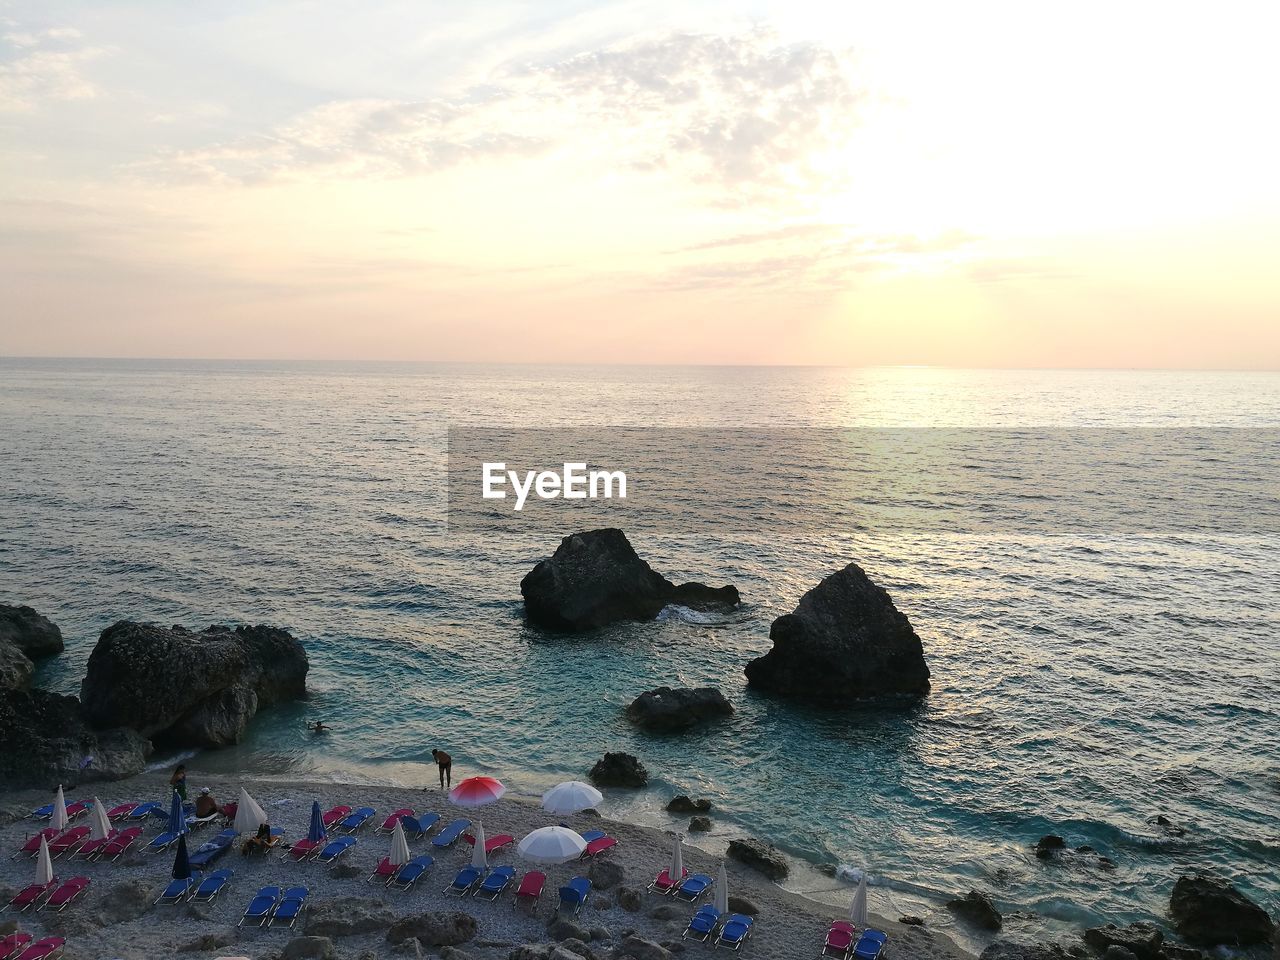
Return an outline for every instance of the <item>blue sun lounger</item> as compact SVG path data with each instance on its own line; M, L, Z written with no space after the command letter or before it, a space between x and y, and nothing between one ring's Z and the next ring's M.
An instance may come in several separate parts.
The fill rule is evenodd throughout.
M453 821L445 827L434 837L430 841L432 846L443 849L452 845L472 825L468 819L458 819Z
M692 903L697 901L714 883L714 879L706 874L695 873L684 880L675 890L673 894L676 898Z
M416 839L426 836L440 820L440 815L432 812L428 812L416 817L406 816L401 818L401 823L408 839Z
M165 831L153 838L147 845L145 849L149 852L154 853L159 853L167 851L177 840L180 834L175 832Z
M164 890L155 902L156 904L165 903L177 903L183 901L200 881L202 875L198 872L193 872L190 878L184 879L173 879L169 881Z
M376 812L374 808L368 807L361 807L339 821L334 829L353 833L366 825Z
M888 938L886 934L877 930L868 929L863 932L854 946L851 955L859 960L878 960L882 953Z
M258 926L262 926L270 917L283 893L279 886L267 886L260 889L256 895L252 898L237 926L242 926L247 922L251 922Z
M343 836L330 841L317 855L315 859L319 862L332 863L344 854L358 842L358 838L351 836Z
M740 949L744 941L749 937L753 927L753 918L749 916L740 914L731 914L724 923L717 938L715 947L724 946L736 951Z
M211 872L205 876L190 894L190 901L195 902L213 902L222 891L229 885L234 873L229 869L222 869Z
M588 900L591 888L591 883L589 878L579 876L571 879L566 886L559 888L559 901L556 912L564 910L577 915Z
M222 831L210 840L202 844L190 855L189 862L192 868L208 866L225 854L233 845L238 834L234 829L230 828Z
M434 863L434 859L428 855L420 855L401 867L400 871L393 877L390 885L398 887L403 890L410 890L422 876Z
M704 943L715 934L722 918L720 912L713 906L708 904L703 906L696 912L682 936L683 939L692 939Z
M290 928L294 927L305 907L309 892L306 887L298 886L287 889L275 907L268 921L268 926L273 926L278 922L283 924Z
M464 867L459 871L450 885L444 889L443 893L464 896L480 881L485 872L480 869L469 865Z
M162 810L162 806L159 802L149 801L141 804L134 808L125 818L126 821L136 822L144 820L154 812Z
M504 865L492 869L480 884L473 892L474 897L494 901L514 879L515 867Z
M589 843L595 840L604 838L607 834L603 831L597 831L585 831L580 834L585 841Z

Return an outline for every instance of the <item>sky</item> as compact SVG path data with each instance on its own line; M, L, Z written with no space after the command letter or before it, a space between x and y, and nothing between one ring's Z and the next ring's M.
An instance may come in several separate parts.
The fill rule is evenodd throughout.
M1276 121L1280 8L1265 2L1070 2L664 2L350 0L250 2L0 0L0 355L510 361L1280 369L1280 125Z

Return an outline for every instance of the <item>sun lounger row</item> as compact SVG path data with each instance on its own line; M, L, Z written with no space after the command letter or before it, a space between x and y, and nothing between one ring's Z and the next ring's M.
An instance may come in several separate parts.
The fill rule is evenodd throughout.
M53 879L47 884L34 884L23 889L7 904L6 909L19 912L52 910L60 912L81 896L91 883L88 877L75 877L63 882Z
M80 826L61 831L51 828L47 828L30 837L12 858L16 859L22 857L35 857L39 852L41 840L46 841L52 860L76 852L88 839L91 832L89 826Z
M65 941L62 937L47 937L35 942L32 934L20 932L16 932L0 938L0 960L54 960L62 955Z
M713 906L704 904L694 915L684 933L683 938L711 944L717 947L724 946L737 951L750 935L754 922L753 918L747 915L734 913L722 913Z
M881 931L869 929L859 932L853 924L845 920L835 920L831 924L826 936L820 957L829 957L843 960L879 960L885 950L887 935Z
M277 886L268 886L260 889L250 902L238 925L273 926L278 923L292 929L305 909L309 892L306 887L299 886L283 889Z

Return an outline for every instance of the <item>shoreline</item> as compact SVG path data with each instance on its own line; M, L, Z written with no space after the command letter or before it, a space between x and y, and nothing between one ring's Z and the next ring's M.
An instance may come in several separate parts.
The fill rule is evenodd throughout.
M438 812L444 821L470 812L453 808L439 790L285 778L239 778L189 770L190 793L208 785L221 802L233 798L243 783L291 840L304 836L313 798L326 805L374 806L379 811L350 854L349 862L361 869L359 878L335 878L325 866L228 855L219 865L237 871L232 887L209 908L150 906L134 920L102 926L96 924L97 901L124 881L144 881L153 900L168 877L173 855L136 851L114 864L55 860L55 874L91 878L88 894L61 914L22 914L23 929L67 936L69 958L109 956L123 960L169 954L207 934L225 934L233 939L208 955L272 956L289 938L307 933L305 919L295 931L233 928L253 892L265 884L307 883L315 903L341 898L384 901L401 916L432 910L462 910L477 918L479 929L475 940L460 947L468 957L503 960L520 944L550 942L545 928L556 888L575 873L587 873L589 863L543 868L548 878L539 918L526 918L515 910L507 893L495 903L443 896L441 890L470 854L470 847L461 844L436 852L423 841L411 842L411 852L437 854L428 882L407 893L364 883L364 878L386 852L388 839L372 830L389 812L402 806ZM743 954L787 960L816 956L830 920L844 915L840 909L783 888L734 861L726 861L730 895L745 898L758 908L756 929ZM655 942L677 940L696 907L644 893L639 912L629 912L611 900L617 886L599 889L576 922L611 936L599 944L617 943L626 929ZM672 831L582 814L564 820L577 829L605 829L621 842L600 860L620 866L623 886L643 889L669 858ZM912 960L972 960L972 955L943 933L874 915L870 923L888 933L893 954ZM479 812L489 836L501 831L519 838L532 829L561 821L527 798L509 796ZM167 789L167 774L149 771L124 781L94 783L70 792L67 799L98 796L105 804L159 798ZM23 838L34 832L36 821L18 820L0 826L0 886L16 889L30 882L34 861L7 859ZM339 957L382 956L391 949L380 931L335 939ZM0 793L0 810L22 816L48 800L48 791L22 790ZM686 841L685 856L687 867L714 875L721 859ZM494 863L510 863L521 873L524 868L510 847L492 857ZM161 827L157 819L144 835L147 840ZM673 906L660 917L650 916L654 908ZM686 953L703 948L699 943L685 942ZM192 841L213 836L209 830Z

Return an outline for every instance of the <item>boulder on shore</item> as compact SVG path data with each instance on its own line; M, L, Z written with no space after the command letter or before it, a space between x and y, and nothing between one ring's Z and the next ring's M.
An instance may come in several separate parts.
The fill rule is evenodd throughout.
M971 890L966 895L952 899L945 904L946 908L963 919L982 929L997 931L1001 929L1003 924L1003 917L988 896L976 890Z
M779 881L786 878L789 873L789 866L784 856L774 847L754 839L734 839L728 844L727 853L728 857L756 870L772 880Z
M1179 934L1193 943L1207 946L1222 944L1244 946L1268 941L1274 936L1275 925L1266 911L1241 893L1229 882L1207 874L1179 876L1171 893L1169 913Z
M695 800L684 794L673 796L666 806L668 812L680 814L689 813L705 813L710 811L712 806L711 801L701 798Z
M433 911L413 916L403 917L392 924L386 935L387 941L393 944L400 943L410 939L416 939L425 946L453 946L470 941L476 936L478 927L476 919L469 914L458 911L449 912Z
M564 538L552 557L540 561L520 582L528 619L537 624L555 630L578 631L596 628L618 621L654 619L665 606L675 604L698 610L729 610L741 601L735 586L715 588L697 582L675 585L655 571L638 556L622 531L610 528L574 534Z
M1163 934L1153 923L1137 922L1124 927L1119 927L1114 924L1107 924L1101 927L1087 929L1083 935L1084 942L1098 952L1104 954L1113 948L1123 948L1142 960L1161 960L1164 939Z
M775 619L769 633L775 646L763 656L749 662L745 671L750 685L758 689L821 703L840 704L856 699L871 699L895 696L921 696L930 690L930 675L921 642L906 616L897 610L887 592L873 583L858 565L851 563L804 594L793 612Z
M302 645L286 631L268 626L212 626L197 634L178 626L168 628L122 620L103 631L91 655L80 692L86 717L97 727L128 727L162 743L203 747L220 747L240 742L249 721L260 709L285 700L304 698L308 660Z
M61 653L64 648L62 636L58 627L31 607L0 604L0 689L15 689L27 686L35 669L34 661Z
M122 779L142 773L152 744L130 729L95 731L88 727L78 699L41 690L0 689L0 783L14 787L50 787L62 782L67 784Z
M593 767L590 772L590 777L598 786L606 786L640 788L648 783L648 771L635 756L622 752L607 752Z
M641 694L626 709L627 718L642 728L653 731L675 731L695 726L701 722L733 715L734 707L718 689L712 687L696 688L672 688L664 686Z

